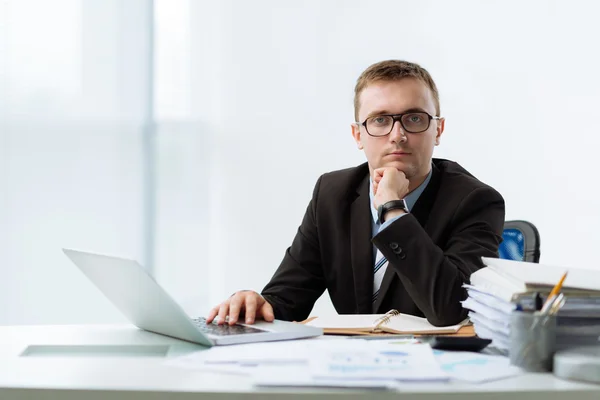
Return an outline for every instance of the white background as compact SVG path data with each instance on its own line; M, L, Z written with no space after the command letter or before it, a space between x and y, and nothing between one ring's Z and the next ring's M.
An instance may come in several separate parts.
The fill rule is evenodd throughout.
M358 75L373 62L393 58L417 62L429 70L440 89L442 114L447 118L446 131L434 156L456 160L482 180L499 190L506 200L507 219L528 219L537 225L542 239L542 263L599 268L591 260L599 242L594 153L600 142L597 119L600 96L600 59L594 41L600 34L596 19L600 6L590 1L232 1L157 1L154 6L154 47L149 37L150 1L52 1L0 1L0 324L124 321L122 317L59 251L62 246L116 254L149 262L158 281L191 313L205 313L209 307L239 288L261 289L277 267L300 222L319 174L358 164L365 160L351 138L353 88ZM155 172L156 207L148 209L146 186L149 167L143 135L152 110L157 123L151 167ZM332 312L326 294L313 313ZM153 228L154 240L150 253L145 249L148 228Z

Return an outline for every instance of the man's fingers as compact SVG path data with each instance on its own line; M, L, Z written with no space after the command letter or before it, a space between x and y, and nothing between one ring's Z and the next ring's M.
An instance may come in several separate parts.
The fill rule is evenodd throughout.
M247 296L245 302L245 312L246 324L250 324L254 323L256 314L257 304L257 299L258 295L253 295L251 296Z
M245 296L241 294L237 294L230 299L229 314L229 325L234 325L238 320L239 316L244 300Z
M274 319L274 314L272 306L266 301L265 301L260 310L262 316L265 321L272 322Z
M221 325L226 322L225 321L229 311L229 302L227 301L221 304L219 308L218 318L217 322L220 326Z
M380 168L373 170L373 180L377 182L378 182L388 173L393 174L396 172L400 172L404 174L403 172L395 168L391 167L382 167L384 168Z
M252 291L235 292L231 297L219 305L211 309L207 318L207 324L216 320L217 324L221 325L227 322L231 325L236 324L240 319L240 314L246 317L245 323L250 324L255 322L257 315L271 322L274 318L273 308L257 293ZM268 308L263 308L264 304L268 304ZM265 313L263 315L263 309Z
M383 169L378 169L373 171L373 180L375 183L379 183L379 182L382 178L384 174Z
M386 170L392 169L394 168L388 167L382 167L373 170L374 174L375 175L379 176L383 176L385 174Z
M210 311L206 319L207 324L208 323L211 323L217 315L219 311L220 306L214 306Z

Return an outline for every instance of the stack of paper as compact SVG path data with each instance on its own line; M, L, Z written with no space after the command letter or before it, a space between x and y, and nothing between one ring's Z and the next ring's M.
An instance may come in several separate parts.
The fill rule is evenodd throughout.
M465 285L468 295L462 306L470 310L469 316L479 337L492 339L492 346L505 351L509 349L510 323L510 315L515 310L535 310L536 294L540 295L542 303L546 299L552 288L564 273L569 271L562 290L568 300L558 314L557 347L562 348L588 344L597 344L600 333L600 271L559 267L491 258L482 258L487 267L475 272L471 276L471 285Z

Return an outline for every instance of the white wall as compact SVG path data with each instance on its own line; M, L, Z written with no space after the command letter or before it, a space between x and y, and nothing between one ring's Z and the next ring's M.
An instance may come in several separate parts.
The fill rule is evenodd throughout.
M96 1L60 0L50 2L35 0L1 2L0 20L0 127L0 324L40 323L111 322L126 321L61 252L62 246L129 256L139 259L143 257L144 198L143 193L144 176L141 134L146 121L148 90L148 36L149 2L145 0L122 2L118 0Z
M238 288L261 289L278 265L301 220L318 176L326 171L355 165L365 160L351 139L353 84L362 70L378 60L397 58L419 62L431 72L441 92L442 114L447 118L446 131L435 156L454 159L505 195L508 219L529 219L540 228L544 263L598 267L586 261L599 240L593 164L600 133L594 118L600 101L600 60L594 41L600 34L596 19L600 5L587 1L340 1L158 0L155 106L160 122L156 140L157 201L155 258L157 279L192 313L202 313ZM117 322L123 318L60 253L60 246L72 246L143 258L144 197L141 136L147 105L147 1L101 1L0 1L0 272L0 323ZM323 297L314 313L331 312L331 305Z

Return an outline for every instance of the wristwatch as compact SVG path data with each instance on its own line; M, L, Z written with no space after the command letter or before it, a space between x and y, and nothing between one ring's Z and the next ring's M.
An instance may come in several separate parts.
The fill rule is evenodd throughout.
M379 206L377 210L378 214L378 223L383 224L384 222L385 214L389 211L396 209L401 209L408 213L408 208L404 199L399 200L395 200L389 201Z

